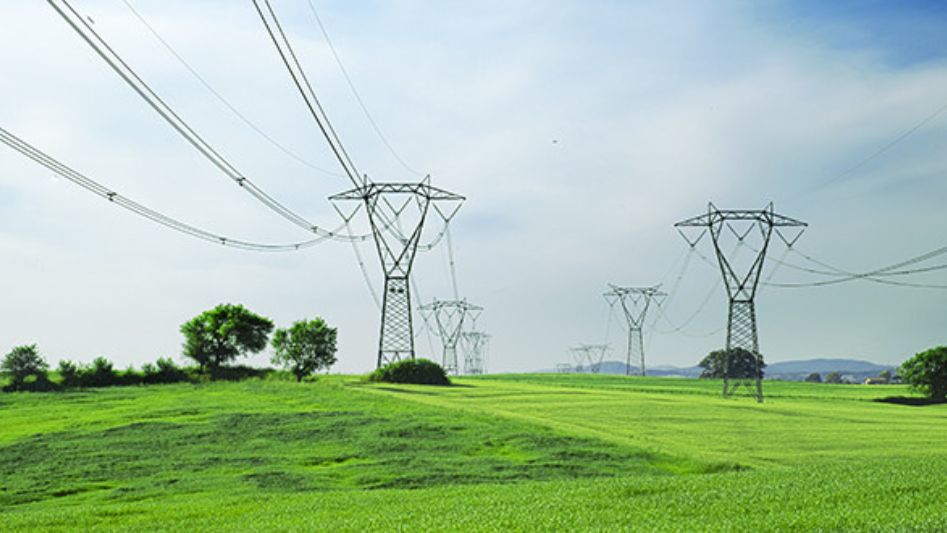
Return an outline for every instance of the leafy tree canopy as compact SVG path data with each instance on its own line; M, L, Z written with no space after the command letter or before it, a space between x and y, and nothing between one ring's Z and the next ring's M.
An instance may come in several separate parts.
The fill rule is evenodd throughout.
M806 377L805 381L808 382L817 383L821 383L822 379L821 375L817 372L813 372Z
M273 363L289 369L299 381L317 371L329 367L336 362L336 344L337 330L328 326L323 319L318 317L308 321L297 321L289 329L278 329L274 332L272 343L275 353L272 359Z
M719 379L725 377L725 361L727 365L727 373L729 378L756 378L756 356L750 351L740 348L735 348L730 350L719 350L711 352L698 364L703 370L700 378L714 378ZM760 377L762 377L766 364L760 361Z
M904 382L908 383L918 390L922 391L935 401L942 402L947 401L947 346L939 346L917 354L902 364L900 368L899 373Z
M0 366L0 370L9 375L14 389L20 388L26 382L27 378L34 376L38 378L45 378L48 365L38 352L36 344L18 346L14 347L4 358Z
M269 335L274 326L272 321L248 310L241 305L222 304L195 317L181 326L181 331L184 336L183 355L196 361L200 366L202 372L208 368L212 371L241 356L262 351L267 345Z

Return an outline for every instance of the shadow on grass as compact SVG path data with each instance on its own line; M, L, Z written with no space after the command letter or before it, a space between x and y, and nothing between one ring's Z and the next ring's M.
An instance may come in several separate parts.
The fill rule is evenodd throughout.
M947 403L946 401L936 400L929 398L909 397L895 396L893 397L889 397L874 399L874 402L886 403L911 406L922 406L943 404Z

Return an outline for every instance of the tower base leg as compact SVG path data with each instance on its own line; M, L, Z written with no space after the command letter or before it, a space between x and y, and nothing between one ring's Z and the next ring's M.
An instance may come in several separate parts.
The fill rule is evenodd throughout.
M414 359L415 355L409 287L408 277L396 277L392 276L385 279L384 296L382 315L381 331L377 366L380 367L404 359Z

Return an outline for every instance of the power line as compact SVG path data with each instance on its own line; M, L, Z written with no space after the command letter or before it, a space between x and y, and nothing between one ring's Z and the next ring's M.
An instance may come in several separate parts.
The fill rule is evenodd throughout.
M203 86L219 101L239 119L273 146L291 158L308 167L331 176L344 177L344 175L321 167L312 163L288 148L266 132L239 110L217 90L160 34L128 0L123 0L124 3L133 14L179 63L196 78L199 83Z
M459 299L459 294L453 247L451 234L449 229L450 223L446 221L445 226L445 231L447 238L447 246L449 261L449 267L453 291L455 299Z
M325 240L324 237L294 243L282 244L259 243L230 238L204 230L177 220L147 207L128 198L91 179L60 162L0 126L0 142L68 180L105 199L138 215L176 231L210 242L241 249L264 252L295 251L314 245Z
M356 88L335 47L318 13L312 0L307 0L312 14L324 37L329 48L353 95L371 126L392 156L408 171L418 176L423 176L423 174L409 166L399 154L395 150L374 119Z
M61 8L54 0L46 0L70 26L124 81L170 125L215 166L242 188L262 203L287 220L319 236L336 240L367 240L371 235L347 237L335 231L327 230L310 222L271 197L256 185L210 145L194 130L154 91L148 85L86 21L71 5L67 0L60 0L66 9Z
M946 103L935 111L891 141L880 148L858 163L832 178L822 183L816 188L822 188L834 183L848 176L887 151L933 120L947 109Z
M858 280L864 280L887 285L921 288L947 289L947 285L929 284L888 280L883 278L888 277L913 275L947 269L947 265L939 265L909 269L907 267L947 254L947 245L899 262L884 267L861 273L851 272L834 266L803 253L793 248L791 250L804 259L818 265L831 270L831 272L803 267L782 261L777 262L794 269L811 273L837 277L831 279L812 282L794 283L768 283L766 285L783 288L796 288L828 286Z
M340 164L349 178L356 187L360 186L359 173L352 160L342 144L303 69L269 1L263 0L269 15L269 19L261 7L259 0L252 0L255 8L282 61L311 114Z

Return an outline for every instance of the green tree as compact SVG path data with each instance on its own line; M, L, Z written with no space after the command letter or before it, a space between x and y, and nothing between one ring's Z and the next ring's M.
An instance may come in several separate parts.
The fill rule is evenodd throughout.
M9 375L11 380L10 388L14 390L23 389L28 378L33 377L45 381L48 365L38 352L36 344L15 346L4 358L0 366L0 370Z
M272 359L273 363L289 369L299 381L317 371L329 367L336 362L336 344L337 330L328 326L323 319L318 317L308 321L297 321L288 329L278 329L274 332L272 343L275 353Z
M204 312L182 325L180 329L185 338L182 354L194 360L199 364L202 373L207 369L214 371L222 365L248 353L257 353L263 350L267 345L269 335L274 326L272 321L267 318L257 315L240 305L222 304Z
M900 368L899 373L903 380L908 383L914 388L925 393L933 400L939 402L947 402L947 346L938 346L917 354L902 364Z
M750 351L740 348L736 348L729 350L718 350L712 352L697 364L703 369L700 378L715 378L719 379L724 377L724 368L725 358L729 357L727 369L730 378L756 378L756 356ZM761 378L766 364L761 361L760 372Z
M805 378L806 383L807 382L818 383L822 383L822 378L820 374L818 372L814 372Z
M839 384L843 383L842 376L839 372L831 372L825 376L825 383L835 384Z
M882 370L884 371L880 372L878 377L886 383L890 383L893 377L893 373L889 370Z

